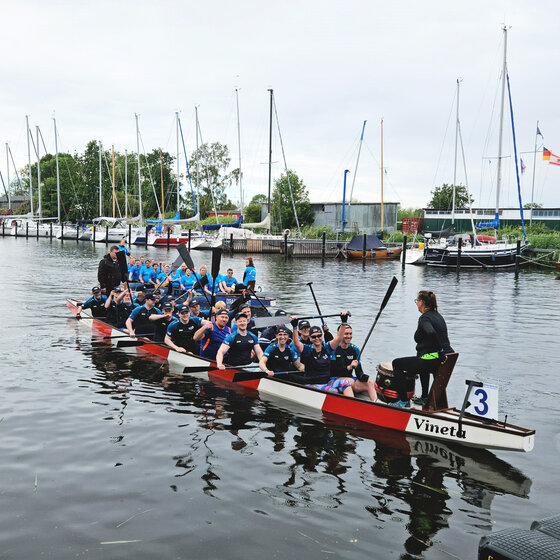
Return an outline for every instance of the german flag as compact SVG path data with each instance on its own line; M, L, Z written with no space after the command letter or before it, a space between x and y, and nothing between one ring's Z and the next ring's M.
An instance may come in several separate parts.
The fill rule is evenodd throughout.
M543 147L543 160L550 160L551 152L545 147Z

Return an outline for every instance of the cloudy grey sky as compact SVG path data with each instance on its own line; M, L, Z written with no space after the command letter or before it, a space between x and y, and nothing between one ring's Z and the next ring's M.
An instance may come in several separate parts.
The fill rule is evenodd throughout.
M0 76L0 155L8 141L20 167L27 162L25 115L30 115L31 126L40 125L50 152L54 152L52 117L55 111L63 151L82 151L89 140L98 139L120 151L136 151L134 112L140 114L140 127L146 150L161 147L175 153L174 112L180 111L189 154L195 146L194 106L198 105L203 140L226 142L237 167L237 128L234 88L239 88L245 200L267 189L269 87L273 88L288 167L296 171L307 185L312 201L341 200L344 168L354 171L362 123L367 120L359 168L355 178L354 198L363 201L380 201L380 119L384 119L385 200L400 202L405 208L426 206L433 187L453 180L455 79L461 76L460 114L470 188L477 206L493 206L495 202L499 78L503 44L502 23L511 26L508 36L508 68L511 81L519 152L533 152L537 119L547 148L560 155L559 78L554 66L559 54L560 12L555 1L436 0L399 2L348 0L261 2L247 0L192 2L174 0L144 1L0 1L2 19ZM536 157L535 200L548 206L560 207L560 170ZM515 173L511 157L504 160L503 207L516 205ZM524 198L530 201L533 153L521 153L527 169L521 180ZM273 176L278 176L285 166L275 133ZM509 116L505 126L504 155L513 155ZM6 173L6 156L0 156L0 169ZM238 200L236 187L228 195ZM465 182L461 164L458 180Z

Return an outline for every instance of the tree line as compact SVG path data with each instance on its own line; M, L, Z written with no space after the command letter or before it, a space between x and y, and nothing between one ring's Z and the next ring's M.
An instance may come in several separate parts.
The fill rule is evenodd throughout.
M113 152L92 139L87 145L83 153L58 153L61 214L62 221L90 220L100 215L99 193L101 184L101 216L112 216L115 208L115 217L139 216L138 162L136 153ZM190 155L188 172L182 173L178 180L181 184L179 206L181 219L195 215L195 204L202 220L213 214L214 207L218 210L233 210L238 207L228 197L227 189L239 183L240 169L230 169L231 159L227 145L216 142L203 144ZM167 151L156 149L140 157L140 169L142 200L142 213L144 218L174 217L177 210L177 185L176 158ZM282 174L274 183L271 212L275 230L295 227L293 205L297 209L300 225L309 225L314 221L307 189L295 172L287 171L290 177L289 186L286 174ZM43 218L57 217L57 179L55 154L46 153L40 160L40 175L41 211ZM19 179L11 181L9 188L13 195L29 195L31 179L34 212L39 209L38 162L19 171ZM267 201L266 195L256 195L245 210L245 222L261 222L261 205ZM32 209L29 199L16 210L19 214L27 213Z

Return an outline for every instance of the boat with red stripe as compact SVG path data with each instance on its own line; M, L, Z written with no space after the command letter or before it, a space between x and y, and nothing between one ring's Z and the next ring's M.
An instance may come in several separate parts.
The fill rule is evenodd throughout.
M101 339L118 348L130 349L142 355L148 354L167 360L172 371L176 366L180 373L209 379L255 390L263 399L268 395L280 398L322 411L326 415L333 415L360 423L387 428L401 432L427 438L474 447L527 452L533 450L535 430L470 415L465 411L466 397L462 409L448 407L445 389L458 355L451 353L436 375L427 403L423 407L397 408L379 400L375 402L358 397L349 397L336 393L330 393L291 382L279 375L269 377L259 370L255 371L231 367L223 370L217 369L216 363L193 354L176 352L165 345L141 338L136 339L128 337L125 333L99 318L93 318L88 310L83 310L80 325L101 335ZM77 300L67 299L67 306L74 316L78 315Z

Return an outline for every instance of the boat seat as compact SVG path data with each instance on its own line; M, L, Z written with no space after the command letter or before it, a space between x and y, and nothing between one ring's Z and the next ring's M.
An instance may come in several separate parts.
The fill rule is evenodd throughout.
M433 382L426 402L423 407L423 410L433 411L448 408L448 404L446 390L448 383L459 355L458 353L448 353L444 362L443 361L435 374Z

